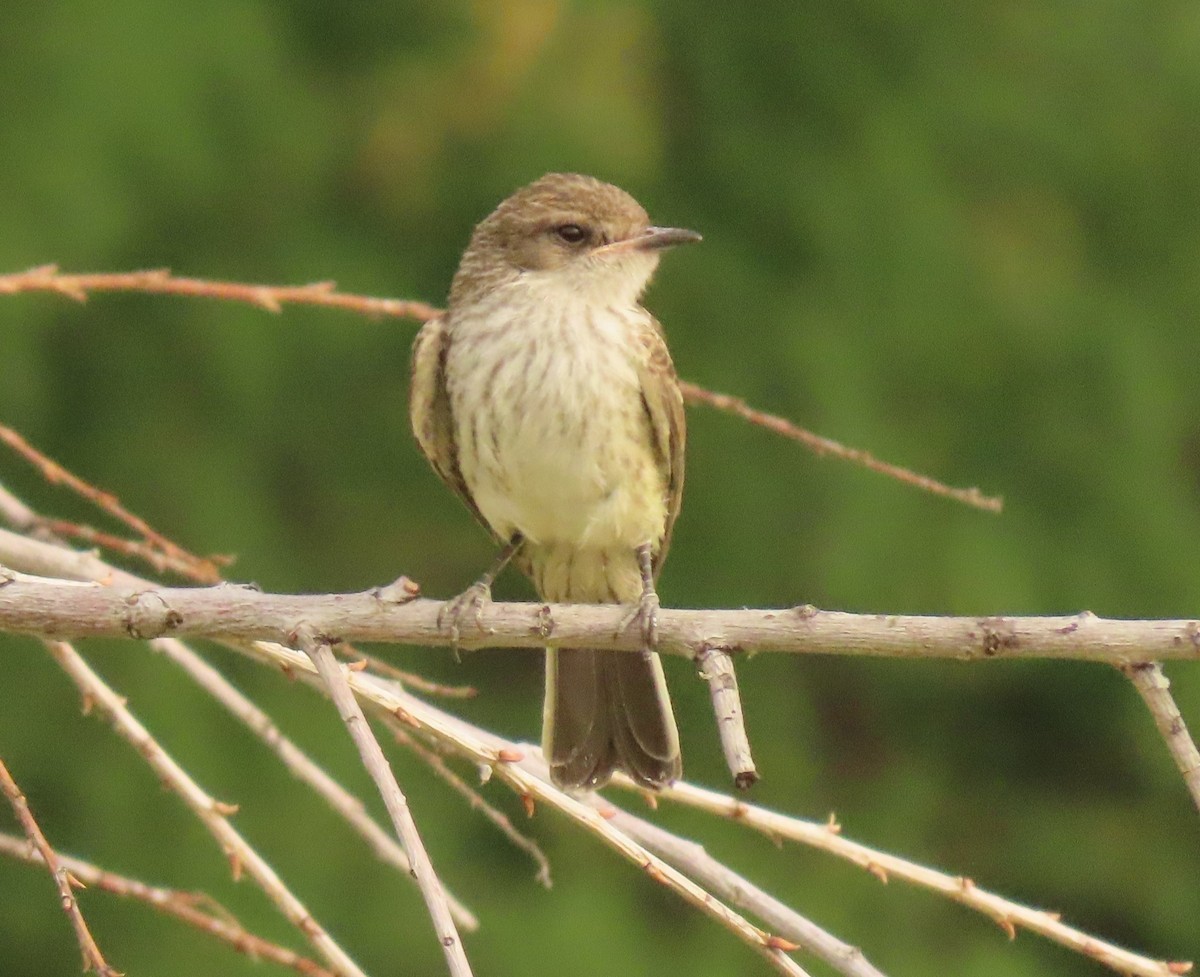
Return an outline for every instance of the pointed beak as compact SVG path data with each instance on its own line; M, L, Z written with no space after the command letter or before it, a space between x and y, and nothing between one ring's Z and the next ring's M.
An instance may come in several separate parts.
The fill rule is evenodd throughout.
M594 253L624 253L632 251L659 251L681 244L702 241L702 235L689 229L651 226L635 236L610 243L599 248Z

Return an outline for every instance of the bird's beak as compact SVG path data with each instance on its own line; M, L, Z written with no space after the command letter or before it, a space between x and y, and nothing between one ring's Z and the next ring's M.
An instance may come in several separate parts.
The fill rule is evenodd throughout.
M600 247L594 253L626 253L632 251L658 251L681 244L702 241L702 235L689 229L650 226L638 234Z

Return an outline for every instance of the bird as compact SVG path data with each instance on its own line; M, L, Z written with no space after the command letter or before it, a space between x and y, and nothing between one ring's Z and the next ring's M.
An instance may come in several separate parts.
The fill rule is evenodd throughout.
M511 194L475 227L451 284L446 312L424 324L413 343L409 407L414 436L426 459L501 547L496 561L476 583L443 607L456 643L460 625L473 613L477 625L497 574L512 560L546 602L626 604L622 629L638 629L642 648L637 652L547 647L542 749L554 783L567 790L596 789L620 769L645 788L661 789L681 777L682 764L678 730L656 645L657 582L682 500L686 432L682 393L661 327L640 301L665 249L702 239L694 230L652 225L645 210L628 192L596 178L576 173L549 173Z

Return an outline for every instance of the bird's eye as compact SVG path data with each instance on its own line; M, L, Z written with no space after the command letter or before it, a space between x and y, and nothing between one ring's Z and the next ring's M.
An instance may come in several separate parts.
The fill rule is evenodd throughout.
M572 245L577 245L586 241L590 236L590 232L581 225L570 223L560 225L555 228L555 232L561 240Z

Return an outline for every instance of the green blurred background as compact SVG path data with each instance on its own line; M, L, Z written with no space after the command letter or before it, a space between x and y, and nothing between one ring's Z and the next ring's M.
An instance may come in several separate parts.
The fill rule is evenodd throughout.
M668 256L647 301L666 325L679 373L891 460L1006 497L1003 516L985 515L826 459L708 409L690 411L688 493L661 588L664 603L694 607L797 604L885 612L1186 616L1200 613L1200 333L1200 8L1187 0L1111 3L719 3L216 0L203 4L11 0L0 7L0 271L53 262L78 272L169 266L179 274L284 284L335 278L344 290L441 302L471 226L512 189L551 169L588 171L630 189L658 221L701 229L706 243ZM416 452L406 422L407 356L414 325L295 307L278 316L229 304L140 296L99 296L86 306L42 295L0 298L0 419L195 551L237 553L232 576L283 592L361 589L408 573L434 596L457 592L491 559L490 543ZM836 812L850 837L965 876L1160 958L1200 957L1200 821L1138 697L1114 669L1049 663L927 663L772 657L743 661L739 673L763 780L755 800L806 817ZM743 946L548 811L528 822L502 786L483 791L541 842L554 862L554 891L537 887L532 865L408 754L394 759L442 876L483 918L468 948L480 974L765 973ZM95 643L85 650L147 724L216 797L242 805L236 822L370 973L438 974L442 961L415 889L390 874L250 738L160 660L131 645ZM122 742L80 712L74 690L33 641L1 637L0 750L56 845L152 882L210 890L266 935L290 937L250 883L233 884L217 848ZM658 816L853 944L890 975L1098 975L1102 969L1027 934L1010 944L992 923L924 893L676 810ZM130 975L269 972L188 929L94 892L82 902L111 961ZM513 737L536 738L540 718L540 655L481 652L456 665L441 651L398 649L393 660L481 690L460 712ZM44 875L0 860L0 974L38 977L78 972L78 954ZM214 649L210 656L348 784L370 794L343 731L318 695ZM706 692L684 662L669 663L691 779L726 786ZM0 478L44 512L96 521L90 510L1 455ZM1200 671L1170 669L1183 714L1200 729ZM523 580L504 577L497 596L529 598Z

